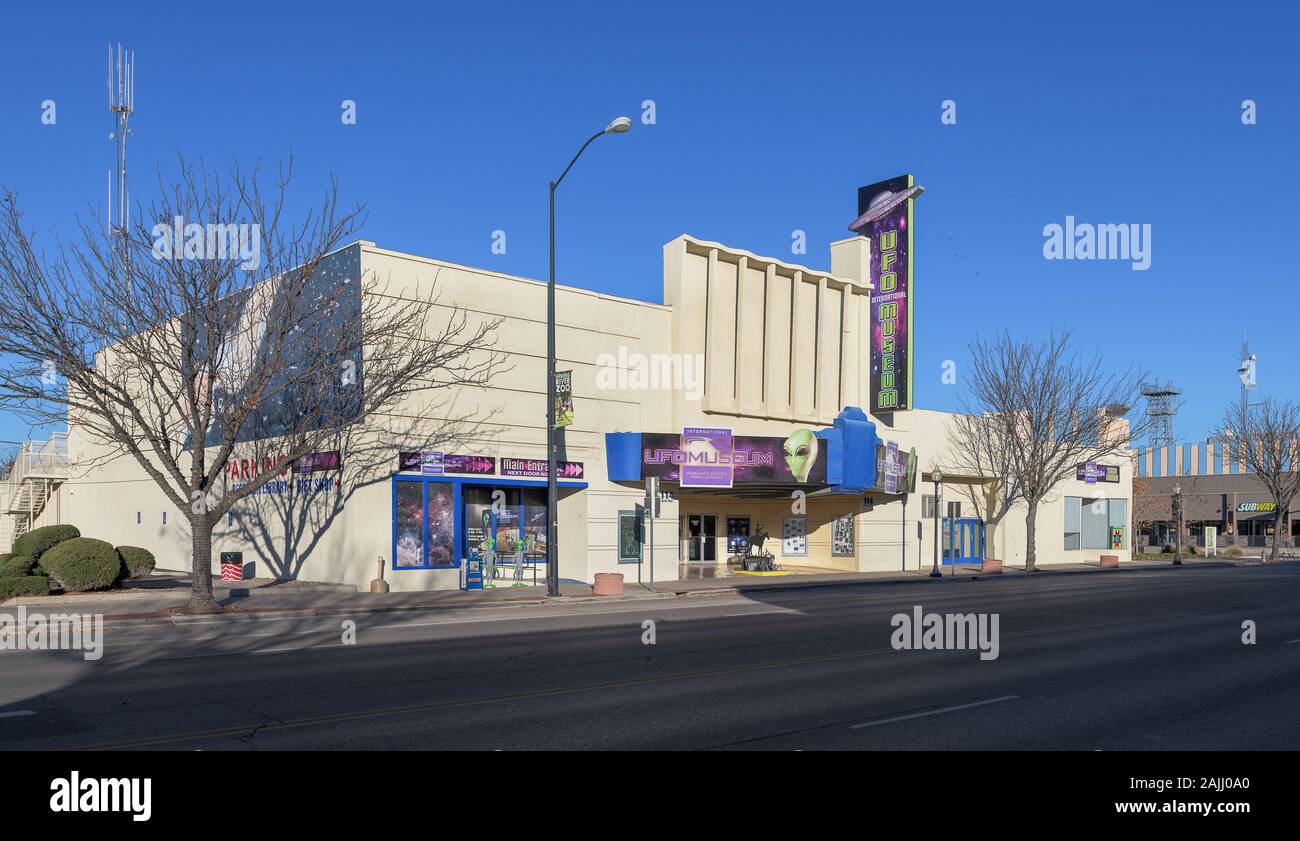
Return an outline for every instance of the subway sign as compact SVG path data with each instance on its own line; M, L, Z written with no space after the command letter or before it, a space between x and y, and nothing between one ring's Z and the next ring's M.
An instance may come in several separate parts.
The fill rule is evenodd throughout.
M858 192L859 218L850 226L851 230L871 240L870 276L873 287L870 293L870 359L869 409L872 414L912 409L912 347L913 211L913 198L922 192L909 174L861 187Z
M1268 501L1266 502L1240 502L1235 510L1239 513L1264 513L1275 512L1277 508L1276 502Z

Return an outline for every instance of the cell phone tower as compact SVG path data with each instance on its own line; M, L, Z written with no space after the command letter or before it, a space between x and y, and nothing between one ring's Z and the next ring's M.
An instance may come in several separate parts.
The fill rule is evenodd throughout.
M125 50L118 44L115 57L113 45L108 45L108 75L107 79L109 108L115 119L115 128L109 139L115 140L116 156L114 169L109 176L110 184L108 200L109 206L110 234L118 239L124 260L127 260L127 244L129 236L129 199L127 177L127 140L130 133L129 121L134 109L134 52ZM116 192L116 214L113 207Z
M1243 339L1240 356L1239 366L1237 371L1241 386L1241 402L1243 418L1248 411L1250 406L1250 391L1256 389L1257 385L1256 367L1257 363L1255 354L1250 352L1248 341Z
M1170 381L1164 385L1152 382L1142 386L1141 393L1147 400L1147 414L1151 419L1150 434L1150 447L1157 449L1165 447L1174 442L1172 420L1177 410L1175 399L1183 392Z

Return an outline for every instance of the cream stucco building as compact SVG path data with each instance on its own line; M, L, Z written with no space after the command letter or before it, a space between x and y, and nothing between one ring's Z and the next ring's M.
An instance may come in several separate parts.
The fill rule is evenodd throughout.
M815 571L929 569L936 540L930 471L954 463L948 442L949 414L917 409L873 417L854 407L867 406L871 241L860 235L832 244L827 271L683 235L663 246L664 303L638 301L565 286L558 287L557 369L572 371L574 422L562 431L558 547L561 579L589 581L599 572L622 572L629 583L649 579L649 549L635 517L649 475L658 474L664 494L654 526L654 579L724 573L741 537L764 530L770 537L765 546L785 569ZM506 570L519 540L526 562L538 562L545 549L546 283L385 249L360 241L336 253L358 271L386 278L390 294L407 295L435 284L445 305L456 304L471 321L501 319L495 342L506 364L489 388L454 391L440 406L449 429L442 450L416 450L401 434L403 406L380 424L367 421L340 435L337 461L324 459L309 472L289 474L239 503L214 534L214 572L222 552L239 552L252 574L368 586L382 557L386 579L395 590L454 589L469 583L485 537L493 537ZM68 431L68 474L45 505L88 536L151 549L163 569L186 569L191 556L187 520L131 459L101 460L105 449L74 424ZM1131 474L1129 458L1115 458L1104 481L1067 480L1039 511L1038 556L1041 565L1097 559L1103 552L1129 559ZM946 471L940 515L953 514L951 554L969 562L981 555L1022 563L1025 551L1024 509L1013 510L993 533L986 531L967 491L982 478ZM728 487L685 487L672 460L692 446L682 432L697 428L724 430L738 457ZM887 465L902 465L914 450L909 474L886 484ZM242 479L238 446L227 470L227 482ZM807 456L785 456L800 445L813 451Z

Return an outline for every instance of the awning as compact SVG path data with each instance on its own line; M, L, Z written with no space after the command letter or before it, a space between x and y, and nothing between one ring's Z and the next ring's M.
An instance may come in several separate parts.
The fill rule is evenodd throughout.
M732 451L719 456L716 447L683 448L681 433L630 432L606 432L606 462L611 482L640 482L652 475L666 482L679 482L682 466L730 466L731 487L683 487L684 492L718 491L740 493L749 488L761 493L800 489L837 493L863 493L876 488L878 477L877 461L879 444L875 425L858 407L846 407L836 418L831 428L792 427L789 437L761 436L726 436Z

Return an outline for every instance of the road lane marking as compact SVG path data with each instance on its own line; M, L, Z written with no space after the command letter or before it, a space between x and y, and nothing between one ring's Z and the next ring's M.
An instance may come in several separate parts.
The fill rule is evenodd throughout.
M12 718L36 715L36 712L32 710L15 710L17 711L0 712L0 718Z
M257 726L258 733L280 732L299 728L368 720L384 717L467 708L621 689L763 671L809 665L818 665L895 653L891 647L866 651L792 659L716 669L679 673L643 678L454 700L405 705L357 712L338 713L295 719L285 719ZM246 735L254 727L246 726L152 737L74 747L69 749L92 751L121 750L143 746L198 741Z
M943 714L1016 699L1020 696L1012 694L996 698L947 707L929 711L898 716L851 725L850 729L860 729L930 716Z

